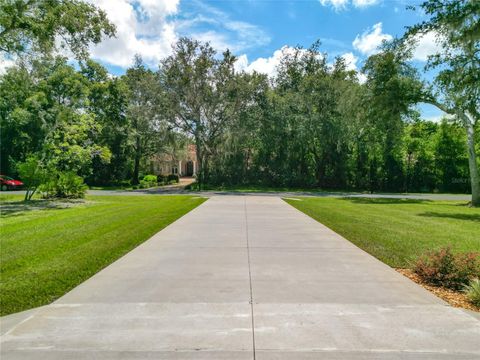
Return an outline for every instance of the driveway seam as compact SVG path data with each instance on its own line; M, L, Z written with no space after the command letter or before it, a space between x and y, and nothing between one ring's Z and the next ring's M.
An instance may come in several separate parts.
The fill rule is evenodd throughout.
M245 196L244 201L244 211L245 217L246 235L247 253L248 265L249 277L250 299L251 314L252 332L253 354L253 360L256 360L256 356L255 335L255 325L254 318L253 299L252 281L251 268L250 253L249 242L248 226L247 203L247 199Z

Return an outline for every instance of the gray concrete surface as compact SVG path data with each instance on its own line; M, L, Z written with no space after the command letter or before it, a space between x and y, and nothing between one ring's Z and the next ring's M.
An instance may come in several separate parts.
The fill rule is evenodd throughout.
M466 312L453 308L317 222L303 214L276 197L215 196L157 234L151 239L91 278L54 303L25 316L20 316L17 324L10 319L1 339L1 359L257 359L261 360L370 359L480 359L480 321Z

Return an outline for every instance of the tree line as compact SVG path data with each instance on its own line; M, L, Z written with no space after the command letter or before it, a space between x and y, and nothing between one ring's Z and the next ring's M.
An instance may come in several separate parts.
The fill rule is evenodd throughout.
M49 40L1 19L0 49L24 56L0 78L0 116L2 131L2 173L14 174L27 161L35 168L43 168L45 173L73 173L90 184L137 183L152 155L182 148L179 144L194 143L197 153L199 187L208 184L249 184L377 191L437 191L472 192L472 205L480 204L480 182L478 172L480 65L479 3L470 1L428 0L419 5L429 16L428 21L409 28L403 37L383 45L381 51L367 59L362 69L366 81L359 81L358 72L349 69L343 58L330 59L318 42L307 48L294 48L284 52L274 77L235 70L235 56L228 50L218 55L209 44L182 37L172 48L172 54L160 62L158 69L152 70L137 56L134 65L119 77L110 76L105 68L84 55L88 43L100 41L102 36L114 36L115 29L101 11L88 4L88 9L97 20L93 26L85 20L76 31L85 35L68 37L67 45L76 49L79 66L70 65L66 58L53 55ZM412 52L419 37L433 31L443 48L442 53L430 57L425 70L436 69L435 79L430 82L422 80L420 71L411 65ZM450 116L438 123L422 120L416 106L420 103L430 103ZM87 5L77 1L36 1L37 6L52 6L55 11L65 11L54 4ZM29 11L10 9L20 19L29 16Z

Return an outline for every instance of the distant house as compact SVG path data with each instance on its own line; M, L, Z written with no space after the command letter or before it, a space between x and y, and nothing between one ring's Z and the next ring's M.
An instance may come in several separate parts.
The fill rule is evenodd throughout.
M195 176L197 169L196 147L192 144L188 144L185 151L180 152L183 154L175 156L167 153L155 155L150 159L150 172L155 175L164 175L177 174L180 176Z

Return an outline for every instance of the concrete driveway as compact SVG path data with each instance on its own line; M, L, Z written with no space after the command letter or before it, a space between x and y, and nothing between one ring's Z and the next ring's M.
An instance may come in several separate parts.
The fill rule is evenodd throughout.
M160 232L143 244L52 304L32 312L3 319L1 346L1 359L242 359L277 360L350 359L480 359L480 321L462 310L453 308L322 225L275 197L215 196Z

